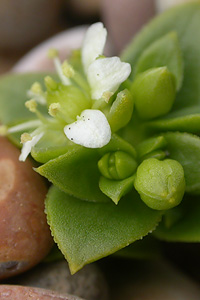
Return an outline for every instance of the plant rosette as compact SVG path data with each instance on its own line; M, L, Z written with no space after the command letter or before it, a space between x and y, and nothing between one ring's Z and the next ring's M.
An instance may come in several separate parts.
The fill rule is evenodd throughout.
M87 264L114 253L134 257L147 257L157 254L154 238L168 241L189 242L200 242L200 206L198 196L200 192L200 91L199 87L200 77L200 3L190 3L172 9L156 18L143 29L124 51L120 57L105 57L103 53L107 32L102 23L97 23L90 26L86 33L81 50L74 50L69 59L61 63L56 50L50 49L48 55L54 62L58 75L34 74L9 75L0 79L0 106L1 134L6 135L18 146L22 146L19 160L23 162L30 154L37 163L36 171L52 183L45 202L47 219L55 241L69 263L70 270L73 274Z

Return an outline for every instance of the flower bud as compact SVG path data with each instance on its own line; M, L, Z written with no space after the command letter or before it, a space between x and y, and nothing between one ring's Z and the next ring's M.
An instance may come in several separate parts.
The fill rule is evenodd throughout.
M133 83L131 90L133 95L137 112L140 118L147 120L162 116L168 113L171 109L174 102L176 90L175 83L174 75L165 67L150 69L138 75Z
M135 188L139 193L141 198L150 208L158 210L164 210L169 209L178 205L181 201L184 194L185 188L185 183L183 167L176 161L171 159L167 159L163 161L160 161L154 158L150 158L143 161L139 167L138 167L134 184Z
M103 176L109 179L121 180L127 178L132 175L136 170L137 166L137 162L135 160L131 155L126 153L122 151L116 151L118 152L109 153L105 154L99 161L98 163L98 167L100 171Z

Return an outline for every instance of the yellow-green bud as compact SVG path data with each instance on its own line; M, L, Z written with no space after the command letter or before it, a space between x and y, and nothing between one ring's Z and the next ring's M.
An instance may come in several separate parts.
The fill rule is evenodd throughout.
M127 178L132 175L133 175L137 167L137 163L133 157L129 154L126 153L122 151L115 151L117 152L109 153L105 154L99 161L98 163L98 167L100 171L103 176L109 179L121 180Z
M162 161L158 160L154 158L150 158L143 161L140 165L137 170L136 176L134 184L135 188L139 193L141 198L150 208L158 210L164 210L172 208L178 205L181 201L183 197L185 190L185 181L183 168L180 163L175 160L169 159Z
M174 76L166 67L161 67L159 68L150 69L145 72L139 74L134 81L131 89L134 99L137 112L140 118L147 120L162 116L168 113L171 109L173 105L175 97L176 91L175 81Z

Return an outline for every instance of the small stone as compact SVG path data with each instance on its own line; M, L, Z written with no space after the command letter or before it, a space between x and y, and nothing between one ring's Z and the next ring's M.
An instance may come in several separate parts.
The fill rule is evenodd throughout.
M37 173L33 171L33 167L30 161L28 160L24 163L19 161L20 151L5 138L0 137L0 142L0 226L0 279L2 279L21 273L40 262L48 253L53 243L48 225L46 221L46 216L44 212L44 200L47 192L47 188L42 178Z
M71 275L68 267L68 263L64 260L59 261L51 263L44 263L39 265L35 268L26 273L11 280L7 281L7 283L17 284L25 286L40 287L38 288L49 289L62 293L67 293L79 296L88 300L108 300L108 289L106 283L102 274L95 264L91 264L86 266L81 270L74 275Z
M3 300L26 300L30 299L35 300L80 300L82 299L71 295L57 293L50 290L46 290L37 288L9 285L0 285L0 299Z

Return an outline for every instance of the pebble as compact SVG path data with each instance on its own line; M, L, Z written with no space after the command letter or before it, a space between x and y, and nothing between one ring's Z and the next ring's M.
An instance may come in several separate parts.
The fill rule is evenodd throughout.
M75 274L71 276L67 263L64 259L60 261L51 263L44 263L39 265L35 268L26 273L21 275L6 282L7 283L15 284L19 285L36 287L53 290L64 294L66 293L75 295L84 298L88 300L108 300L108 288L103 275L95 264L91 264L86 266Z
M36 288L27 287L10 285L0 285L0 299L3 300L81 300L81 298L75 297L75 296L57 293L50 290L47 290Z
M44 212L44 200L47 192L47 188L43 180L32 168L31 162L27 159L26 162L20 162L18 159L21 152L5 138L0 137L0 224L0 280L20 273L27 270L41 261L47 254L52 246L52 240L49 228L46 221L46 216Z

